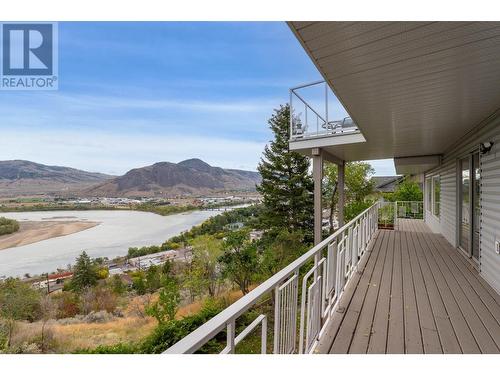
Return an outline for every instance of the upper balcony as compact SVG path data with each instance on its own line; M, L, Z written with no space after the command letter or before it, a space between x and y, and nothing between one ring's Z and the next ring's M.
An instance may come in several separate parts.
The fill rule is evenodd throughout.
M315 82L295 87L290 89L290 107L291 111L290 122L290 149L293 150L306 152L312 148L364 142L365 139L355 123L325 81Z

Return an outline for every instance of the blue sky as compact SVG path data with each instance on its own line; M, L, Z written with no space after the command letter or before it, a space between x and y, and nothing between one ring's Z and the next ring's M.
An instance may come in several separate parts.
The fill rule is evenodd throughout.
M299 84L322 79L285 23L92 23L59 23L59 91L0 92L0 160L25 159L48 164L61 165L113 174L121 174L132 168L148 165L158 161L176 162L192 157L198 157L216 166L255 170L264 146L272 137L266 122L273 109L288 101L288 89ZM394 173L392 161L379 161L374 164L378 175Z

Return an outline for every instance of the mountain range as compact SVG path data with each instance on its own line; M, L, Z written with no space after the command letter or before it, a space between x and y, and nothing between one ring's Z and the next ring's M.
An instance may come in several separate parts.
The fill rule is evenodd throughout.
M145 167L132 169L122 176L114 176L84 171L72 168L57 166L50 166L23 160L0 161L0 196L72 194L83 196L108 196L112 197L141 196L156 196L197 195L229 191L254 191L256 184L260 183L260 174L256 172L215 167L199 159L190 159L177 163L161 162Z

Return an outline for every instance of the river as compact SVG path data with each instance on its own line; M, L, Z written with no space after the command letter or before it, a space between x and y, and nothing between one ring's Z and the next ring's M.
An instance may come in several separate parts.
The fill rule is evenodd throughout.
M0 213L5 217L23 221L59 220L66 221L70 220L99 222L100 224L92 228L68 235L49 239L23 246L0 250L0 276L21 276L27 273L34 275L54 271L58 268L66 268L68 264L73 264L77 256L84 250L92 257L105 257L112 258L126 255L129 247L137 247L153 245L159 245L169 238L179 234L201 223L210 217L221 213L221 211L195 211L167 216L162 216L148 212L111 210L97 210L93 211L59 211Z

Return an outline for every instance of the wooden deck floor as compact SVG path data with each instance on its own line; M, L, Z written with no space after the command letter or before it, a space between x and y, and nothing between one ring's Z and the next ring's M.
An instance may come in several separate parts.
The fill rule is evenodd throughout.
M440 235L432 233L422 220L400 220L398 231L380 230L370 246L370 251L360 264L359 270L348 286L316 351L323 353L500 353L500 297L479 275L463 256Z

